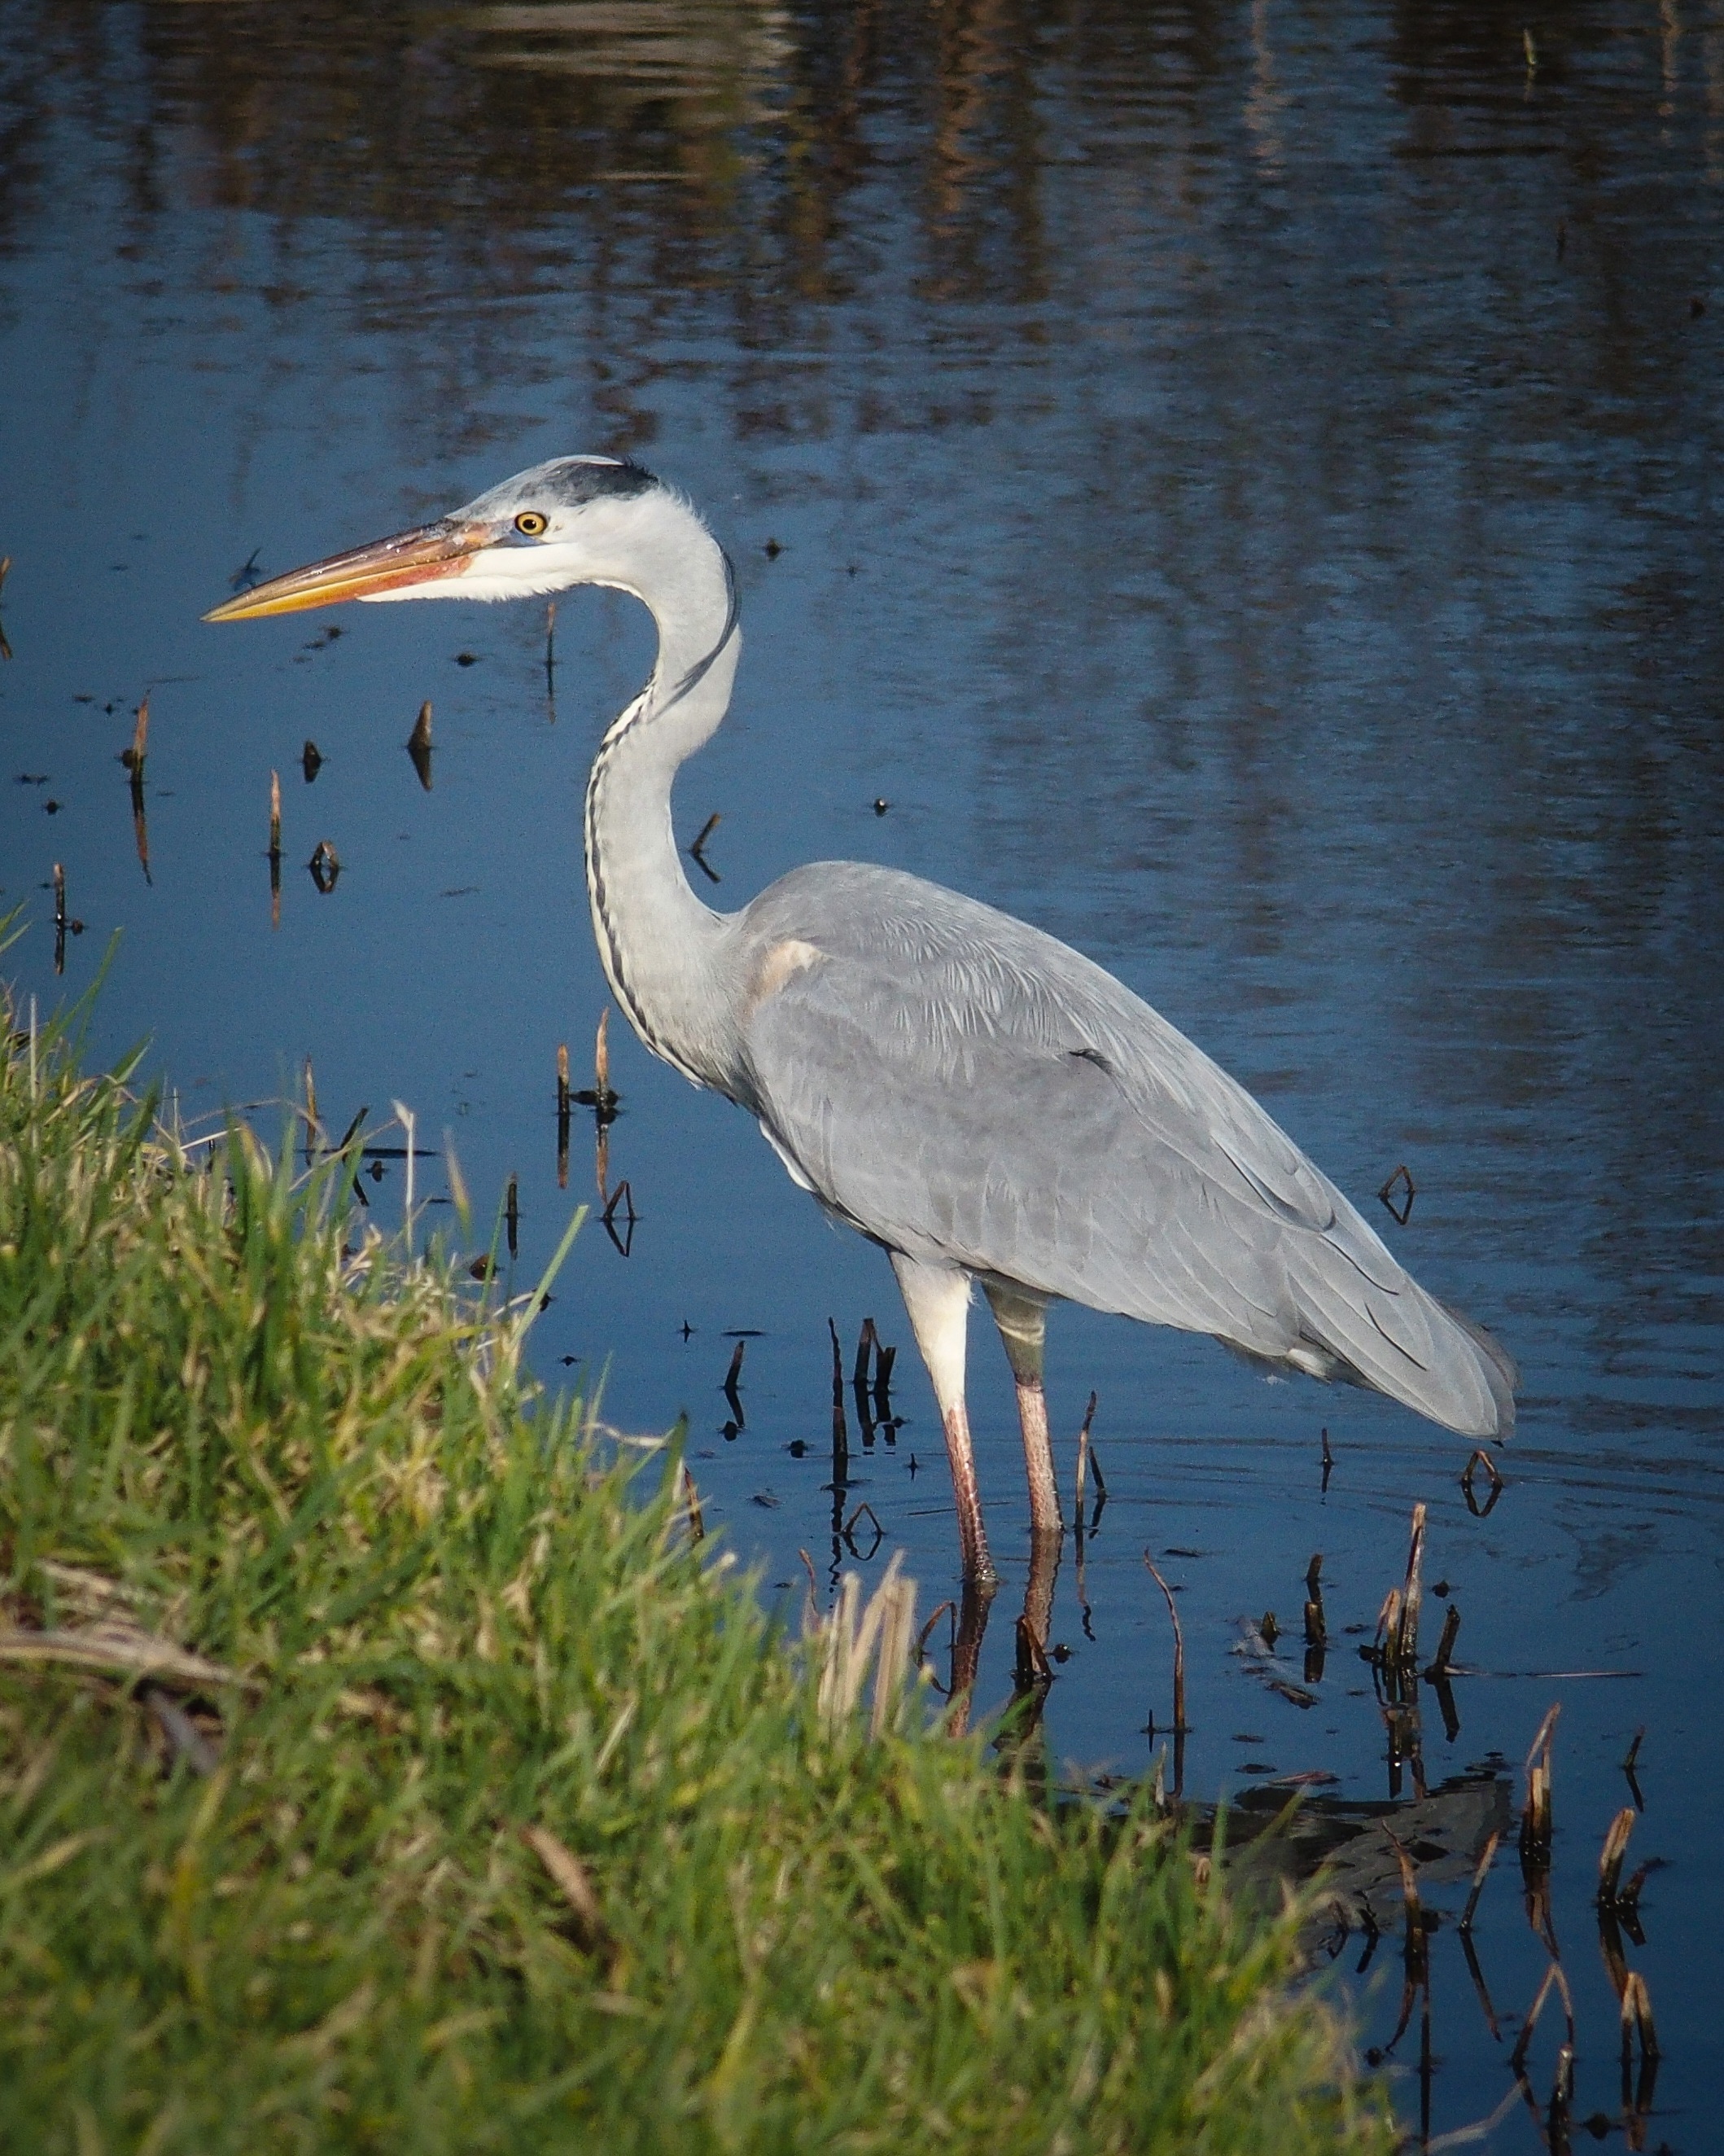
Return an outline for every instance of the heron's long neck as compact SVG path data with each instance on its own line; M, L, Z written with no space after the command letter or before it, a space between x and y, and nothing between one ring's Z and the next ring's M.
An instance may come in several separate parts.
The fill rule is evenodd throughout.
M585 842L589 896L601 958L612 988L644 1044L691 1077L724 1088L732 1018L716 957L726 921L696 898L684 873L671 821L670 788L677 768L716 731L727 708L741 645L731 564L693 511L667 497L654 531L618 584L640 596L655 617L660 639L657 664L644 692L609 728L593 767L586 798Z

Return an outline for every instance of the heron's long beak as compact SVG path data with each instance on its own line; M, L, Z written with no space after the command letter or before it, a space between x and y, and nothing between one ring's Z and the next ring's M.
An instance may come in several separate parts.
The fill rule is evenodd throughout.
M203 619L218 623L259 618L365 598L461 573L471 555L491 542L495 535L487 525L443 520L380 540L273 578L213 608Z

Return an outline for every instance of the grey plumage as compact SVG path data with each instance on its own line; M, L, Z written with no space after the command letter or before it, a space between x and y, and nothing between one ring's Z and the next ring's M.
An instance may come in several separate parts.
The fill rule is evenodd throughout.
M890 1253L939 1404L952 1470L967 1575L992 1579L964 1400L965 1315L972 1280L986 1289L1016 1381L1037 1547L1044 1550L1060 1523L1041 1381L1045 1308L1060 1298L1215 1337L1260 1361L1369 1384L1468 1437L1504 1435L1513 1424L1514 1367L1496 1342L1420 1289L1345 1198L1244 1090L1157 1013L1088 959L1027 924L919 879L865 865L825 862L796 870L735 915L714 913L688 886L670 824L675 773L726 711L741 644L731 565L690 504L639 466L608 459L562 458L501 483L449 517L274 580L214 610L217 620L283 612L337 598L509 598L593 583L633 591L654 613L660 644L653 677L601 743L587 785L585 823L588 894L601 960L618 1000L652 1052L751 1110L794 1178Z
M1211 1334L1260 1359L1367 1382L1465 1436L1497 1435L1512 1422L1512 1372L1504 1356L1419 1287L1346 1199L1239 1085L1144 1002L1083 956L1025 923L919 879L863 865L832 862L793 870L734 918L735 970L757 974L765 954L792 938L818 953L745 1012L741 1065L729 1091L756 1113L787 1164L834 1211L887 1245L1142 1320Z

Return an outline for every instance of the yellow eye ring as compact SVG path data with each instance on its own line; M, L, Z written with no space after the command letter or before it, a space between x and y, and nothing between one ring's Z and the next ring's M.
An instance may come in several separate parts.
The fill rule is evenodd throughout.
M536 539L547 530L548 520L543 514L532 511L526 511L517 515L514 521L515 529L524 536Z

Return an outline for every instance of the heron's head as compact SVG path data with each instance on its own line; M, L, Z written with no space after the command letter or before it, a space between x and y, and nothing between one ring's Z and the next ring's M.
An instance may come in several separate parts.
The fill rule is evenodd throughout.
M385 601L438 597L500 599L547 593L587 583L634 587L628 566L658 507L680 521L692 515L671 490L637 464L600 456L569 456L516 474L444 518L384 538L271 579L212 610L204 619L223 623L295 611L351 599Z

